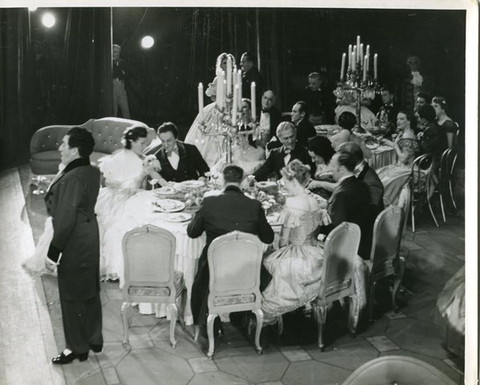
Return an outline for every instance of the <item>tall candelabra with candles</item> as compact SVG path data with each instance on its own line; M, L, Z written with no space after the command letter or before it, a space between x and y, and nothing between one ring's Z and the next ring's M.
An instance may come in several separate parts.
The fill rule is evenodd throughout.
M243 128L242 134L246 134L251 133L256 136L258 129L256 122L256 104L255 95L256 87L255 83L251 83L251 117L244 116L242 113L242 71L232 64L232 60L230 56L227 58L226 71L221 72L217 77L215 107L213 112L214 116L212 122L207 125L204 121L203 111L204 105L204 97L203 84L199 82L198 89L198 99L200 118L200 129L205 136L214 136L219 143L220 147L225 154L225 159L227 164L232 163L232 145L240 129Z
M371 65L372 60L370 52L370 45L366 45L364 50L364 45L361 41L360 36L357 36L356 45L348 45L348 53L343 53L342 57L340 73L340 81L337 88L334 92L336 97L341 99L354 100L356 104L357 130L363 132L361 124L361 104L364 99L375 99L375 94L379 92L378 71L378 53L373 54L373 72Z

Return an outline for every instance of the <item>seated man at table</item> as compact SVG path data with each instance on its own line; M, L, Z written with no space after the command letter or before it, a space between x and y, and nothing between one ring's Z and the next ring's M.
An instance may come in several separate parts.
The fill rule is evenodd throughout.
M293 160L296 159L300 160L302 163L310 165L312 173L313 171L313 164L306 148L299 144L296 140L297 129L293 123L289 122L283 122L278 125L276 132L278 138L282 144L281 147L272 149L266 161L254 174L256 181L266 181L270 175L274 173L278 180L281 178L280 170Z
M268 141L278 142L278 138L276 136L276 129L278 125L282 120L282 116L280 111L275 107L276 103L276 97L275 93L271 90L266 90L263 95L261 102L261 110L258 119L262 135L261 141L257 140L257 144L263 147L269 145L268 149L276 147L275 145L271 145Z
M299 101L293 105L292 110L291 120L297 128L297 139L298 143L305 147L309 146L308 145L308 139L317 135L315 128L309 120L309 108L307 104L303 101Z
M185 143L178 140L178 128L171 122L166 122L159 127L157 131L158 136L162 142L162 147L155 154L159 161L161 166L160 174L166 181L181 182L187 180L195 180L209 172L209 168L195 145Z
M367 185L362 181L355 177L354 171L356 166L356 161L353 155L349 152L340 149L332 158L330 162L330 166L333 178L339 184L328 201L327 210L332 223L326 226L321 226L316 230L321 234L328 235L333 229L345 221L357 224L361 230L361 237L358 255L364 259L370 259L371 236L373 229L373 224L371 216L369 213L370 193Z
M398 112L398 108L394 102L394 94L391 88L384 86L381 90L381 95L382 105L379 110L376 116L378 125L385 130L385 136L391 136L395 132L396 128L396 120Z
M274 233L266 218L263 210L259 201L246 197L241 190L240 186L243 180L243 169L234 165L229 165L223 169L224 188L220 195L206 197L199 211L197 211L187 229L188 237L197 238L204 232L206 233L206 245L199 259L197 273L192 288L191 307L195 325L206 325L207 299L209 291L209 272L207 254L210 243L216 238L235 230L257 235L262 242L268 244L273 243Z

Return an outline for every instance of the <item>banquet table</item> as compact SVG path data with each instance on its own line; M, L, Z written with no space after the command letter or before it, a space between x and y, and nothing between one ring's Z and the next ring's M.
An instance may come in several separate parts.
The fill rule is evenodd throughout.
M372 156L368 161L369 164L372 168L377 169L395 163L397 160L397 156L396 151L392 147L385 145L381 145L376 148L372 149L371 148Z

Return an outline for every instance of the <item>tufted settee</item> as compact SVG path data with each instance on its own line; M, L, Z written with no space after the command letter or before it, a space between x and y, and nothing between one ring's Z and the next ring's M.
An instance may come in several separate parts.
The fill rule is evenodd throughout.
M135 126L141 126L147 128L147 145L151 143L156 137L155 130L149 127L143 123L135 120L112 117L97 119L90 119L85 123L77 126L84 127L91 131L95 141L94 151L90 157L92 164L97 164L99 158L112 153L117 150L123 147L121 141L123 133L127 127ZM30 141L30 165L33 174L40 175L57 174L60 161L60 154L58 150L64 136L73 125L52 125L41 128L35 132Z

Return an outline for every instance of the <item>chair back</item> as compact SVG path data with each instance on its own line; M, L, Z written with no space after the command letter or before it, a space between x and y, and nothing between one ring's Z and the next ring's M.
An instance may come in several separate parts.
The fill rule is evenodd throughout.
M210 314L220 308L224 311L239 311L252 309L260 306L261 297L260 292L260 271L263 253L263 245L257 236L237 231L234 231L216 238L210 245L208 251L208 258L210 278L208 304Z
M357 254L359 245L361 232L359 226L353 223L344 222L332 230L325 241L322 280L322 284L319 290L318 301L328 303L353 294L354 290L353 283L355 267L355 258Z
M404 228L403 223L404 214L402 208L394 206L390 206L382 211L378 216L374 224L373 233L372 251L370 258L372 265L371 275L374 282L382 278L390 275L394 273L394 266L395 262L399 257L400 247Z
M174 268L174 261L176 250L176 241L174 235L170 232L164 229L151 225L145 225L127 232L123 238L123 245L125 280L123 291L124 298L128 299L131 302L161 302L162 298L174 301L176 296Z
M435 184L431 182L433 182L435 177L434 174L434 167L435 169L433 154L429 153L418 156L413 162L411 170L411 194L425 194L431 195L429 189Z
M385 356L369 361L358 368L344 381L342 385L381 385L390 384L413 385L454 385L454 382L438 369L416 358L405 356Z

